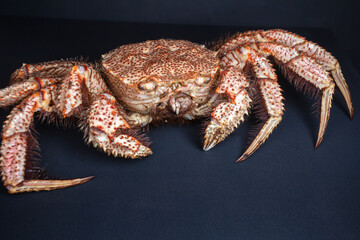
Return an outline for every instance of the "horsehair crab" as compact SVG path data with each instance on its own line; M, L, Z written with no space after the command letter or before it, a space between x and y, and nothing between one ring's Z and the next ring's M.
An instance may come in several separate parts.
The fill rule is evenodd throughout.
M33 161L37 146L31 129L34 113L39 112L49 120L75 118L84 132L87 142L114 156L133 158L143 157L153 153L145 139L138 131L152 123L161 123L171 121L183 121L208 117L205 129L203 146L204 150L209 150L224 139L242 122L252 106L256 105L264 122L255 138L237 162L244 160L258 149L282 119L283 111L283 99L274 69L268 58L271 57L283 69L286 76L298 89L302 89L316 97L320 102L320 124L316 147L321 143L328 122L335 82L345 99L352 119L353 109L349 90L341 71L338 61L326 50L298 35L282 30L259 30L237 34L217 45L211 50L197 44L182 40L167 40L163 39L122 46L103 55L101 63L93 64L79 60L54 61L37 64L25 64L11 75L10 86L0 91L0 107L10 106L21 101L11 112L3 126L1 152L1 165L2 181L10 193L58 189L84 183L93 177L68 180L53 180L46 178Z

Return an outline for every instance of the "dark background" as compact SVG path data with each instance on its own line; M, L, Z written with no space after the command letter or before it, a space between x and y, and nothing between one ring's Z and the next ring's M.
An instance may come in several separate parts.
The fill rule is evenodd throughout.
M360 5L358 0L304 0L298 1L276 0L188 0L178 1L156 0L135 0L127 1L107 0L103 1L99 0L71 0L53 1L34 0L30 1L22 0L0 1L0 15L11 16L24 16L45 18L70 19L146 23L180 24L210 26L233 26L282 28L301 27L323 28L330 29L340 41L343 49L354 60L359 68L358 53L360 49L358 42L360 38L360 20L359 13Z
M259 28L284 28L298 33L328 49L339 59L352 94L355 111L354 120L349 120L345 103L340 93L336 92L330 119L323 143L314 151L319 121L312 113L312 101L295 91L286 80L280 77L279 81L284 91L286 111L282 122L262 147L245 162L236 165L232 164L243 152L249 130L255 125L252 117L223 142L207 153L201 150L200 122L184 126L165 126L151 129L148 134L152 140L153 155L142 160L130 160L115 158L84 144L81 132L75 129L61 129L35 121L41 147L43 163L50 174L66 178L83 177L95 174L95 179L83 185L58 191L9 195L4 187L0 187L0 239L7 239L360 239L360 185L359 102L359 44L359 4L355 1L173 1L34 1L0 2L0 87L5 87L10 74L24 62L31 63L80 56L95 60L102 54L119 45L159 38L185 39L200 43L216 40L228 34ZM8 113L8 109L0 111L1 122Z

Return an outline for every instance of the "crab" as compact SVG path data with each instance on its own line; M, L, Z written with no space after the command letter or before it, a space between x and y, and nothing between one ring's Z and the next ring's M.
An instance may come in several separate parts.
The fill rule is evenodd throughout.
M297 88L313 95L320 103L320 125L315 148L321 143L329 117L335 83L344 97L352 119L353 111L350 93L337 60L326 50L298 35L284 30L276 29L252 31L237 34L216 44L209 50L205 46L182 40L162 39L121 46L103 55L101 62L94 64L80 60L65 60L48 62L37 64L24 64L10 76L10 86L0 91L0 108L18 104L12 110L3 126L1 152L1 168L2 180L9 193L59 189L87 182L91 177L66 180L49 179L34 161L38 146L34 137L32 126L35 112L40 112L42 117L52 121L75 120L84 132L86 141L109 154L129 158L139 158L152 154L148 140L141 131L151 124L164 124L170 122L182 123L194 119L207 119L203 139L203 149L207 151L226 138L241 123L252 108L256 108L263 122L256 136L237 162L243 161L257 150L280 122L284 111L282 94L272 62L277 63L287 77Z

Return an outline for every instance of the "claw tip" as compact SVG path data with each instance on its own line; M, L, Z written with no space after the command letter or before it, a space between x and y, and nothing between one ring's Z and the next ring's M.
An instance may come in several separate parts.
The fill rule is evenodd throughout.
M203 150L206 151L207 151L213 148L216 144L216 142L214 141L208 141L210 140L206 141L205 142L203 146Z
M204 151L207 151L211 149L211 147L207 146L204 145L203 148Z

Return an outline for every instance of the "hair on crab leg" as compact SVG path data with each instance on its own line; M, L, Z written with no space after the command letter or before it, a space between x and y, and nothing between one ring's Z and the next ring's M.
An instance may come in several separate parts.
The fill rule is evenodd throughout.
M280 122L282 118L283 117L277 116L279 117L270 117L265 123L261 129L259 133L251 144L246 150L243 154L236 162L237 163L244 160L252 154L262 145L272 132L274 129Z
M349 89L342 73L340 65L337 59L329 52L317 44L307 40L303 37L288 31L280 29L274 29L265 31L261 30L257 31L251 31L244 33L235 35L225 44L220 48L219 52L222 54L234 49L239 46L251 43L258 43L260 46L277 44L283 53L276 57L285 59L292 55L294 57L300 54L305 56L313 60L323 68L326 72L331 73L332 77L345 99L349 112L350 119L352 119L354 110ZM280 62L286 63L289 59Z
M34 81L30 80L29 81L17 83L10 86L1 90L0 91L0 107L5 107L10 106L18 102L27 97L34 92L34 91L39 89L39 85Z
M274 57L286 71L285 72L289 80L296 86L311 86L311 88L322 92L320 119L320 123L317 141L315 147L316 149L322 141L329 117L332 99L334 92L335 83L326 70L318 63L313 59L305 55L302 55L295 50L281 45L271 43L261 44L262 49L274 56ZM352 105L350 102L349 108L351 117L352 115ZM338 76L340 77L341 70ZM347 97L350 97L349 93Z
M43 109L51 110L48 105L51 95L51 85L46 88L42 89L42 92L36 92L22 102L13 109L4 124L2 135L2 142L0 150L1 157L0 159L0 163L2 174L2 180L9 193L16 193L32 191L49 190L63 188L84 183L91 179L92 177L68 180L60 180L38 179L39 176L29 176L27 170L37 170L37 168L33 169L26 169L29 163L33 162L34 142L31 132L31 125L33 121L33 115L37 112L45 110Z
M248 53L248 59L252 66L252 71L255 77L255 83L256 87L253 89L257 92L255 94L259 96L258 103L260 107L264 109L267 116L267 120L266 121L253 141L240 158L236 162L242 161L255 152L265 141L273 131L275 127L279 124L282 119L283 111L284 110L282 101L283 99L280 86L277 82L277 77L274 69L269 61L263 56L252 49L246 47L240 50Z
M315 43L306 40L305 38L293 33L278 29L261 32L263 36L270 41L276 42L288 47L292 47L306 56L314 60L323 67L326 71L330 72L336 84L339 88L345 100L349 110L351 120L353 116L353 107L350 92L342 73L338 60L329 52Z

